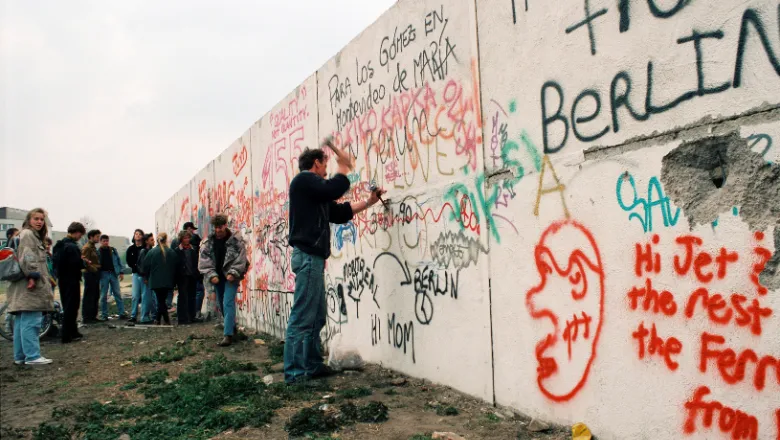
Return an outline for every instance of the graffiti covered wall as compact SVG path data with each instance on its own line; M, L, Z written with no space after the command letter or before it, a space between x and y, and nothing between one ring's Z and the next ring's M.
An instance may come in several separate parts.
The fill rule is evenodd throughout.
M780 164L780 6L767 0L725 2L566 0L566 8L555 2L466 0L444 2L404 0L394 6L264 116L190 183L190 216L201 228L216 212L224 212L247 239L251 270L239 296L240 324L283 337L292 302L287 189L297 171L297 154L329 135L357 161L344 202L365 200L373 183L387 189L388 206L376 205L344 225L331 225L332 255L326 266L327 321L322 340L352 345L369 361L454 387L483 399L558 423L586 422L601 439L677 439L780 438ZM158 231L179 226L182 192L157 211Z

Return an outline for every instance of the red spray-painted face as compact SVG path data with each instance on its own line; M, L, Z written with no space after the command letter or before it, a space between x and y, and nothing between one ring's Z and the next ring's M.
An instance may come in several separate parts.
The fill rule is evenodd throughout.
M535 250L535 262L542 281L526 293L526 304L531 317L536 320L539 338L536 346L535 355L538 362L537 382L541 392L551 400L561 402L570 400L585 384L595 356L603 318L604 286L604 272L598 247L590 231L576 221L566 220L551 225L543 234Z

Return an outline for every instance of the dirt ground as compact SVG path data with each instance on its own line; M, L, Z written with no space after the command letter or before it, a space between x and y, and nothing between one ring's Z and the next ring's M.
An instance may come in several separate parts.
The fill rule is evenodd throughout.
M177 387L187 375L179 376L184 372L203 372L196 366L206 361L226 363L223 354L229 361L252 362L241 370L259 383L258 394L274 391L274 408L265 424L241 427L243 422L232 422L236 428L222 431L205 431L197 426L185 426L179 438L258 439L291 439L284 426L302 409L316 406L331 414L344 403L353 403L360 407L372 402L380 402L387 406L387 420L380 423L356 422L342 425L332 432L310 433L298 438L336 439L428 439L436 431L454 432L468 439L557 439L572 438L567 429L554 427L544 432L529 432L529 419L469 397L446 387L407 377L371 364L360 372L346 372L324 380L313 381L313 388L302 394L284 390L280 360L284 345L268 337L249 335L247 339L227 348L216 347L221 335L212 322L171 328L125 328L123 322L112 320L107 322L83 327L84 341L65 345L52 338L42 340L42 354L54 360L53 364L45 366L21 367L13 365L12 342L0 339L0 436L4 439L106 438L87 434L73 427L80 420L78 410L93 402L99 402L98 408L110 408L114 405L131 405L150 401L150 396L144 397L144 380L152 373L167 373L167 379L161 386ZM272 374L275 384L266 388L260 379ZM129 437L135 439L160 437L141 434ZM182 352L183 359L171 360L170 355ZM66 428L52 431L50 425L61 425ZM137 419L124 422L136 423Z

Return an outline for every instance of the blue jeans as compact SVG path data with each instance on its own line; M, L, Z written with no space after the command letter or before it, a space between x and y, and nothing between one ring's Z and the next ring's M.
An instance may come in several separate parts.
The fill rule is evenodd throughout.
M133 320L137 318L138 309L142 302L142 298L145 287L142 276L136 273L132 273L132 307L130 315ZM143 318L143 311L142 316Z
M224 317L224 336L233 336L235 328L236 298L237 291L239 286L238 282L220 281L218 284L214 285L218 304Z
M24 361L26 362L33 361L41 357L39 339L39 333L43 315L41 312L20 312L14 315L14 332L13 336L14 356L14 361Z
M141 318L138 320L141 322L148 322L153 321L156 316L157 311L156 302L156 297L153 291L149 287L148 285L144 283L143 288L141 306Z
M296 248L292 252L291 261L291 267L296 276L295 285L294 300L287 326L284 353L284 369L286 382L293 382L300 378L310 377L324 368L320 337L320 333L326 322L326 301L324 279L325 258L308 254Z
M107 294L110 286L113 296L116 301L119 315L125 315L124 305L121 296L121 292L118 278L115 272L103 271L101 273L100 285L101 291L100 301L102 318L105 319L108 317L108 309Z

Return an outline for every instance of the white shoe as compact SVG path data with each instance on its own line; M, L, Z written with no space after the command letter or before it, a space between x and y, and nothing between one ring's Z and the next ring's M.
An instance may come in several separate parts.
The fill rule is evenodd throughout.
M53 360L45 358L46 357L41 357L32 361L26 361L25 364L28 365L41 365L50 364L54 361Z
M25 361L22 361L14 360L14 364L19 366L24 365L25 365Z

